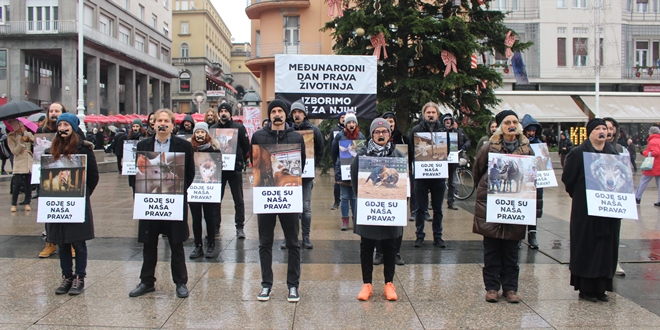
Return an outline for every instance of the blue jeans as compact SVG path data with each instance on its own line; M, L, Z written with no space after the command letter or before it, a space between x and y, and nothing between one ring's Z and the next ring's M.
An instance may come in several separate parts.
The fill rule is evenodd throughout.
M312 216L311 207L311 198L314 178L304 178L302 187L303 189L303 212L301 218L302 236L305 237L310 235L311 223Z
M349 209L349 201L350 203L350 207L352 211L352 214L355 219L356 215L356 207L357 199L355 195L351 186L340 185L341 195L341 204L340 208L341 208L342 217L348 217Z
M416 237L419 239L424 239L425 235L424 231L425 221L425 210L428 204L428 193L431 192L431 201L433 212L432 228L434 240L442 238L442 222L443 216L442 209L442 204L446 188L445 179L416 179L414 184L415 188L417 203L417 209L415 221L416 223Z
M86 277L86 270L88 253L87 252L86 241L80 241L76 242L63 244L58 244L59 250L60 265L62 270L62 275L68 277L74 274L73 271L73 259L71 249L73 247L76 253L75 260L75 275L82 277Z

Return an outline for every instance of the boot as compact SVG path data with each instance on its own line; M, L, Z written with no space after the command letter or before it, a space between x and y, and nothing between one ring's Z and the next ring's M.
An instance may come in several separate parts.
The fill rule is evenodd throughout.
M313 249L313 244L312 244L309 236L304 236L303 239L303 248L308 249Z
M72 284L70 289L68 292L69 295L78 295L83 292L84 286L84 277L80 277L79 275L75 275L73 278Z
M535 249L535 250L539 248L539 245L536 236L536 230L531 230L529 231L528 232L528 240L529 246L531 249Z
M193 251L189 256L190 259L194 259L199 257L203 255L204 253L203 248L201 244L197 245Z
M31 209L30 205L25 205L25 211L31 211Z
M47 258L56 253L56 245L51 243L46 243L46 245L44 249L39 253L39 258Z
M205 256L205 258L215 258L216 256L216 254L214 248L214 244L208 244L207 246L207 250Z
M348 219L350 218L346 217L342 217L342 221L341 230L344 231L348 230Z
M331 206L331 210L335 210L339 208L340 204L340 201L339 200L335 200L334 204Z
M17 212L17 209L15 205L12 205L10 209L10 212Z
M62 281L59 287L55 290L55 294L59 295L68 293L71 288L73 279L74 278L70 275L67 277L63 275L62 277Z

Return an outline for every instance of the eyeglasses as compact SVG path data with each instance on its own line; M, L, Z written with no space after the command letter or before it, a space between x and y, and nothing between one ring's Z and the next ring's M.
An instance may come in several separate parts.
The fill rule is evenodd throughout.
M387 130L380 130L376 131L373 131L373 135L388 135L391 133Z
M514 120L512 121L504 121L503 123L506 125L518 125L519 123L519 122Z

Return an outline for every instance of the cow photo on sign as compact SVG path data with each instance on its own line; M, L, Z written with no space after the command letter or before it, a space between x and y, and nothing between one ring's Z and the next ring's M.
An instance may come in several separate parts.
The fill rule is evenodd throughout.
M39 133L34 135L35 139L33 150L33 159L31 180L31 184L39 184L40 182L41 157L47 149L50 149L55 133Z
M254 214L272 213L297 213L302 212L302 181L301 146L297 144L261 144L252 146L253 175L251 179L253 186Z
M370 157L363 156L359 157L358 172L357 224L372 225L405 226L407 222L407 185L408 181L407 168L407 160L403 157Z
M81 223L85 221L86 175L86 155L71 155L71 157L61 157L55 161L52 155L41 155L41 169L40 184L41 186L37 222L52 223Z
M223 156L222 170L229 171L233 171L235 168L237 147L238 141L238 129L230 128L215 128L217 129L210 129L212 138L216 139L220 144L220 150Z
M132 218L142 220L172 220L179 221L183 220L184 202L184 195L185 153L179 152L136 152L135 202Z
M637 210L634 193L634 186L633 173L631 169L629 156L625 155L618 155L584 152L584 156L585 181L587 197L588 214L592 216L597 216L617 218L638 219Z
M528 156L493 153L488 153L488 174L487 217L486 222L526 225L536 225L536 157Z

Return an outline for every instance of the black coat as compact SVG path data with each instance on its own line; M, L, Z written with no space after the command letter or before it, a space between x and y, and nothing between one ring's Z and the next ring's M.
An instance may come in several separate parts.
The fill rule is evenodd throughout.
M250 152L250 146L249 137L247 131L243 125L239 123L230 120L223 124L220 120L209 128L211 129L218 128L231 128L238 129L238 137L236 155L236 160L235 167L234 171L241 172L245 165L245 161L248 157Z
M94 238L93 214L91 205L90 198L98 183L99 179L99 174L97 164L93 150L93 145L87 141L81 140L80 139L77 154L85 154L87 158L86 183L86 189L85 222L81 223L46 223L46 230L48 234L47 238L47 242L55 244L67 244L75 242L90 240ZM46 150L46 153L50 153L50 150Z
M138 233L138 242L148 244L149 230L159 230L165 226L171 226L172 237L170 237L172 244L182 243L189 238L188 214L186 193L185 193L194 180L195 174L193 150L191 143L185 140L172 135L171 138L169 152L185 152L184 198L184 202L182 206L184 208L183 217L183 221L149 220L139 220ZM155 137L151 137L141 141L137 145L137 151L154 151Z
M572 275L587 278L613 278L618 260L619 238L621 219L589 216L587 210L586 186L584 170L583 152L594 152L612 154L617 154L615 150L608 142L602 151L596 151L588 139L583 144L573 149L566 157L562 175L562 181L565 185L566 191L572 199L572 204L570 220L570 261L569 268Z
M251 145L277 144L300 144L301 148L301 164L306 163L306 158L304 141L301 135L295 131L292 127L287 124L285 130L271 130L271 125L267 125L253 134Z

